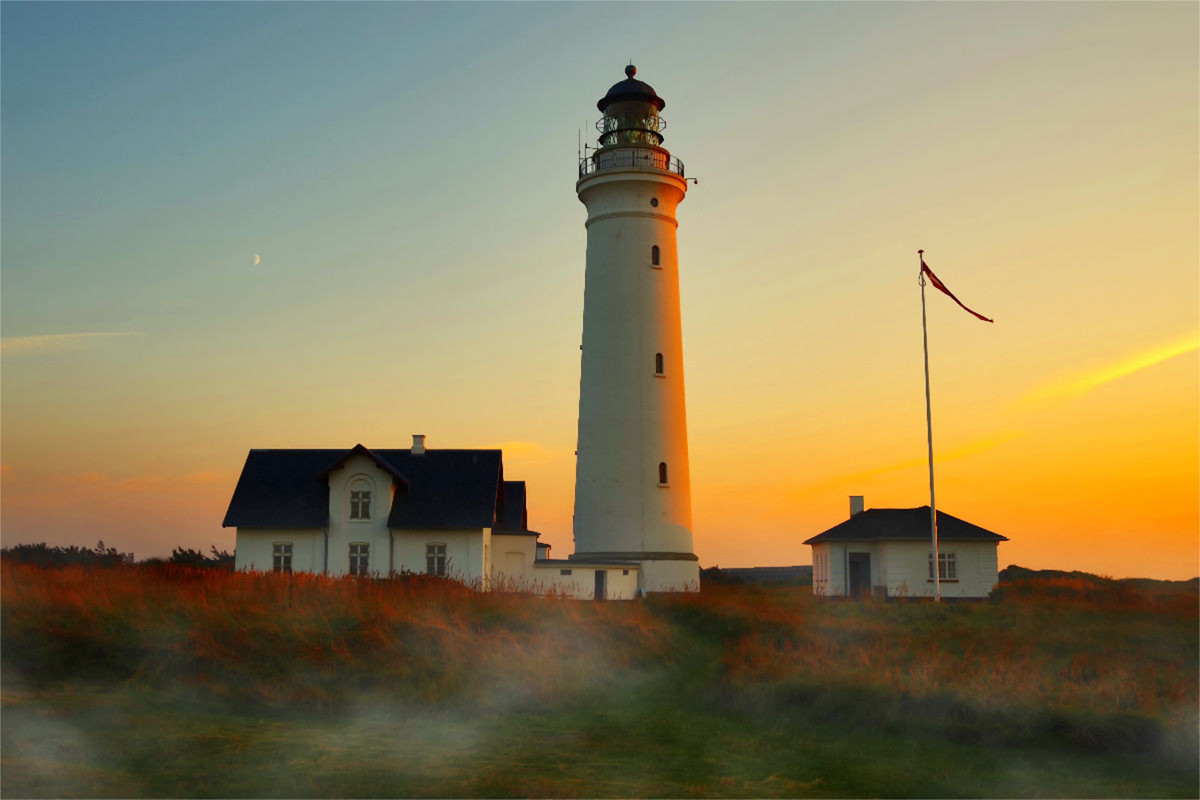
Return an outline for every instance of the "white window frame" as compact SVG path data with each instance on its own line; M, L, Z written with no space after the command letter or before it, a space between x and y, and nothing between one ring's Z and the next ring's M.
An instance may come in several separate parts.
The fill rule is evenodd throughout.
M293 558L293 542L273 542L272 563L272 572L291 574L293 570L292 564Z
M447 572L447 545L443 542L431 542L426 544L426 574L441 577L445 577Z
M939 572L939 581L957 581L957 575L956 554L953 552L939 552L938 556ZM928 555L928 581L933 581L933 557L931 551Z
M369 543L363 542L351 542L349 545L349 573L357 575L365 575L369 574L370 549Z

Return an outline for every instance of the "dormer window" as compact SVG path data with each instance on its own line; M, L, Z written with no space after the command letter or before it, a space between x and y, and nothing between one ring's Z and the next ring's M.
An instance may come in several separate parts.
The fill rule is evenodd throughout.
M352 490L350 493L350 519L355 520L370 520L371 493L369 490Z

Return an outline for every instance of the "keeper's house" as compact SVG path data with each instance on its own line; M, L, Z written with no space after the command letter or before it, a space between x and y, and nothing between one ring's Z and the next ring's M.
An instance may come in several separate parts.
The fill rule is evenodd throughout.
M511 588L558 593L580 598L627 599L637 595L638 563L550 560L549 545L538 541L539 534L528 529L525 482L504 480L501 450L426 450L423 436L417 435L410 450L371 450L360 444L348 450L314 449L250 450L222 525L236 528L236 569L245 570L316 573L337 576L352 574L383 576L406 571L455 578L481 589Z
M934 589L929 506L907 509L863 509L863 497L851 496L851 518L803 542L813 547L813 593L819 596L933 597ZM950 598L985 598L998 582L998 544L1007 538L940 511L937 515L939 548L938 565L942 597Z

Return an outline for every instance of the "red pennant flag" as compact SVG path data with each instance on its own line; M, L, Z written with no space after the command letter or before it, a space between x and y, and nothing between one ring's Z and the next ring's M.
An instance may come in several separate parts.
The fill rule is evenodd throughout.
M921 260L921 270L926 275L934 286L952 299L962 308L979 319L994 324L994 320L986 317L974 311L963 304L945 285L932 271L925 263L922 255Z

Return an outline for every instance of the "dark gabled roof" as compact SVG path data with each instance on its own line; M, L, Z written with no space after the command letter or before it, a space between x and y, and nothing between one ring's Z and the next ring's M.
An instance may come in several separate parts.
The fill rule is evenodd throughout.
M388 527L397 529L494 527L503 475L500 450L429 450L416 456L406 449L366 451L369 456L399 481L389 514ZM289 528L325 528L328 524L328 472L359 448L348 450L250 450L222 526L226 527Z
M503 479L501 450L426 450L423 454L415 455L406 450L380 450L374 451L398 469L410 481L406 492L397 491L388 521L389 527L398 529L494 527Z
M501 510L498 514L494 533L514 533L527 531L528 523L526 503L526 485L524 481L503 481L503 502Z
M346 450L250 450L223 522L223 527L286 528L323 528L327 525L329 503L327 481L320 477L334 459Z
M930 507L926 505L918 508L904 509L868 509L805 541L804 545L835 541L905 540L927 540L931 537L930 522ZM937 511L938 540L957 541L1007 541L1007 537L992 532L941 511Z

